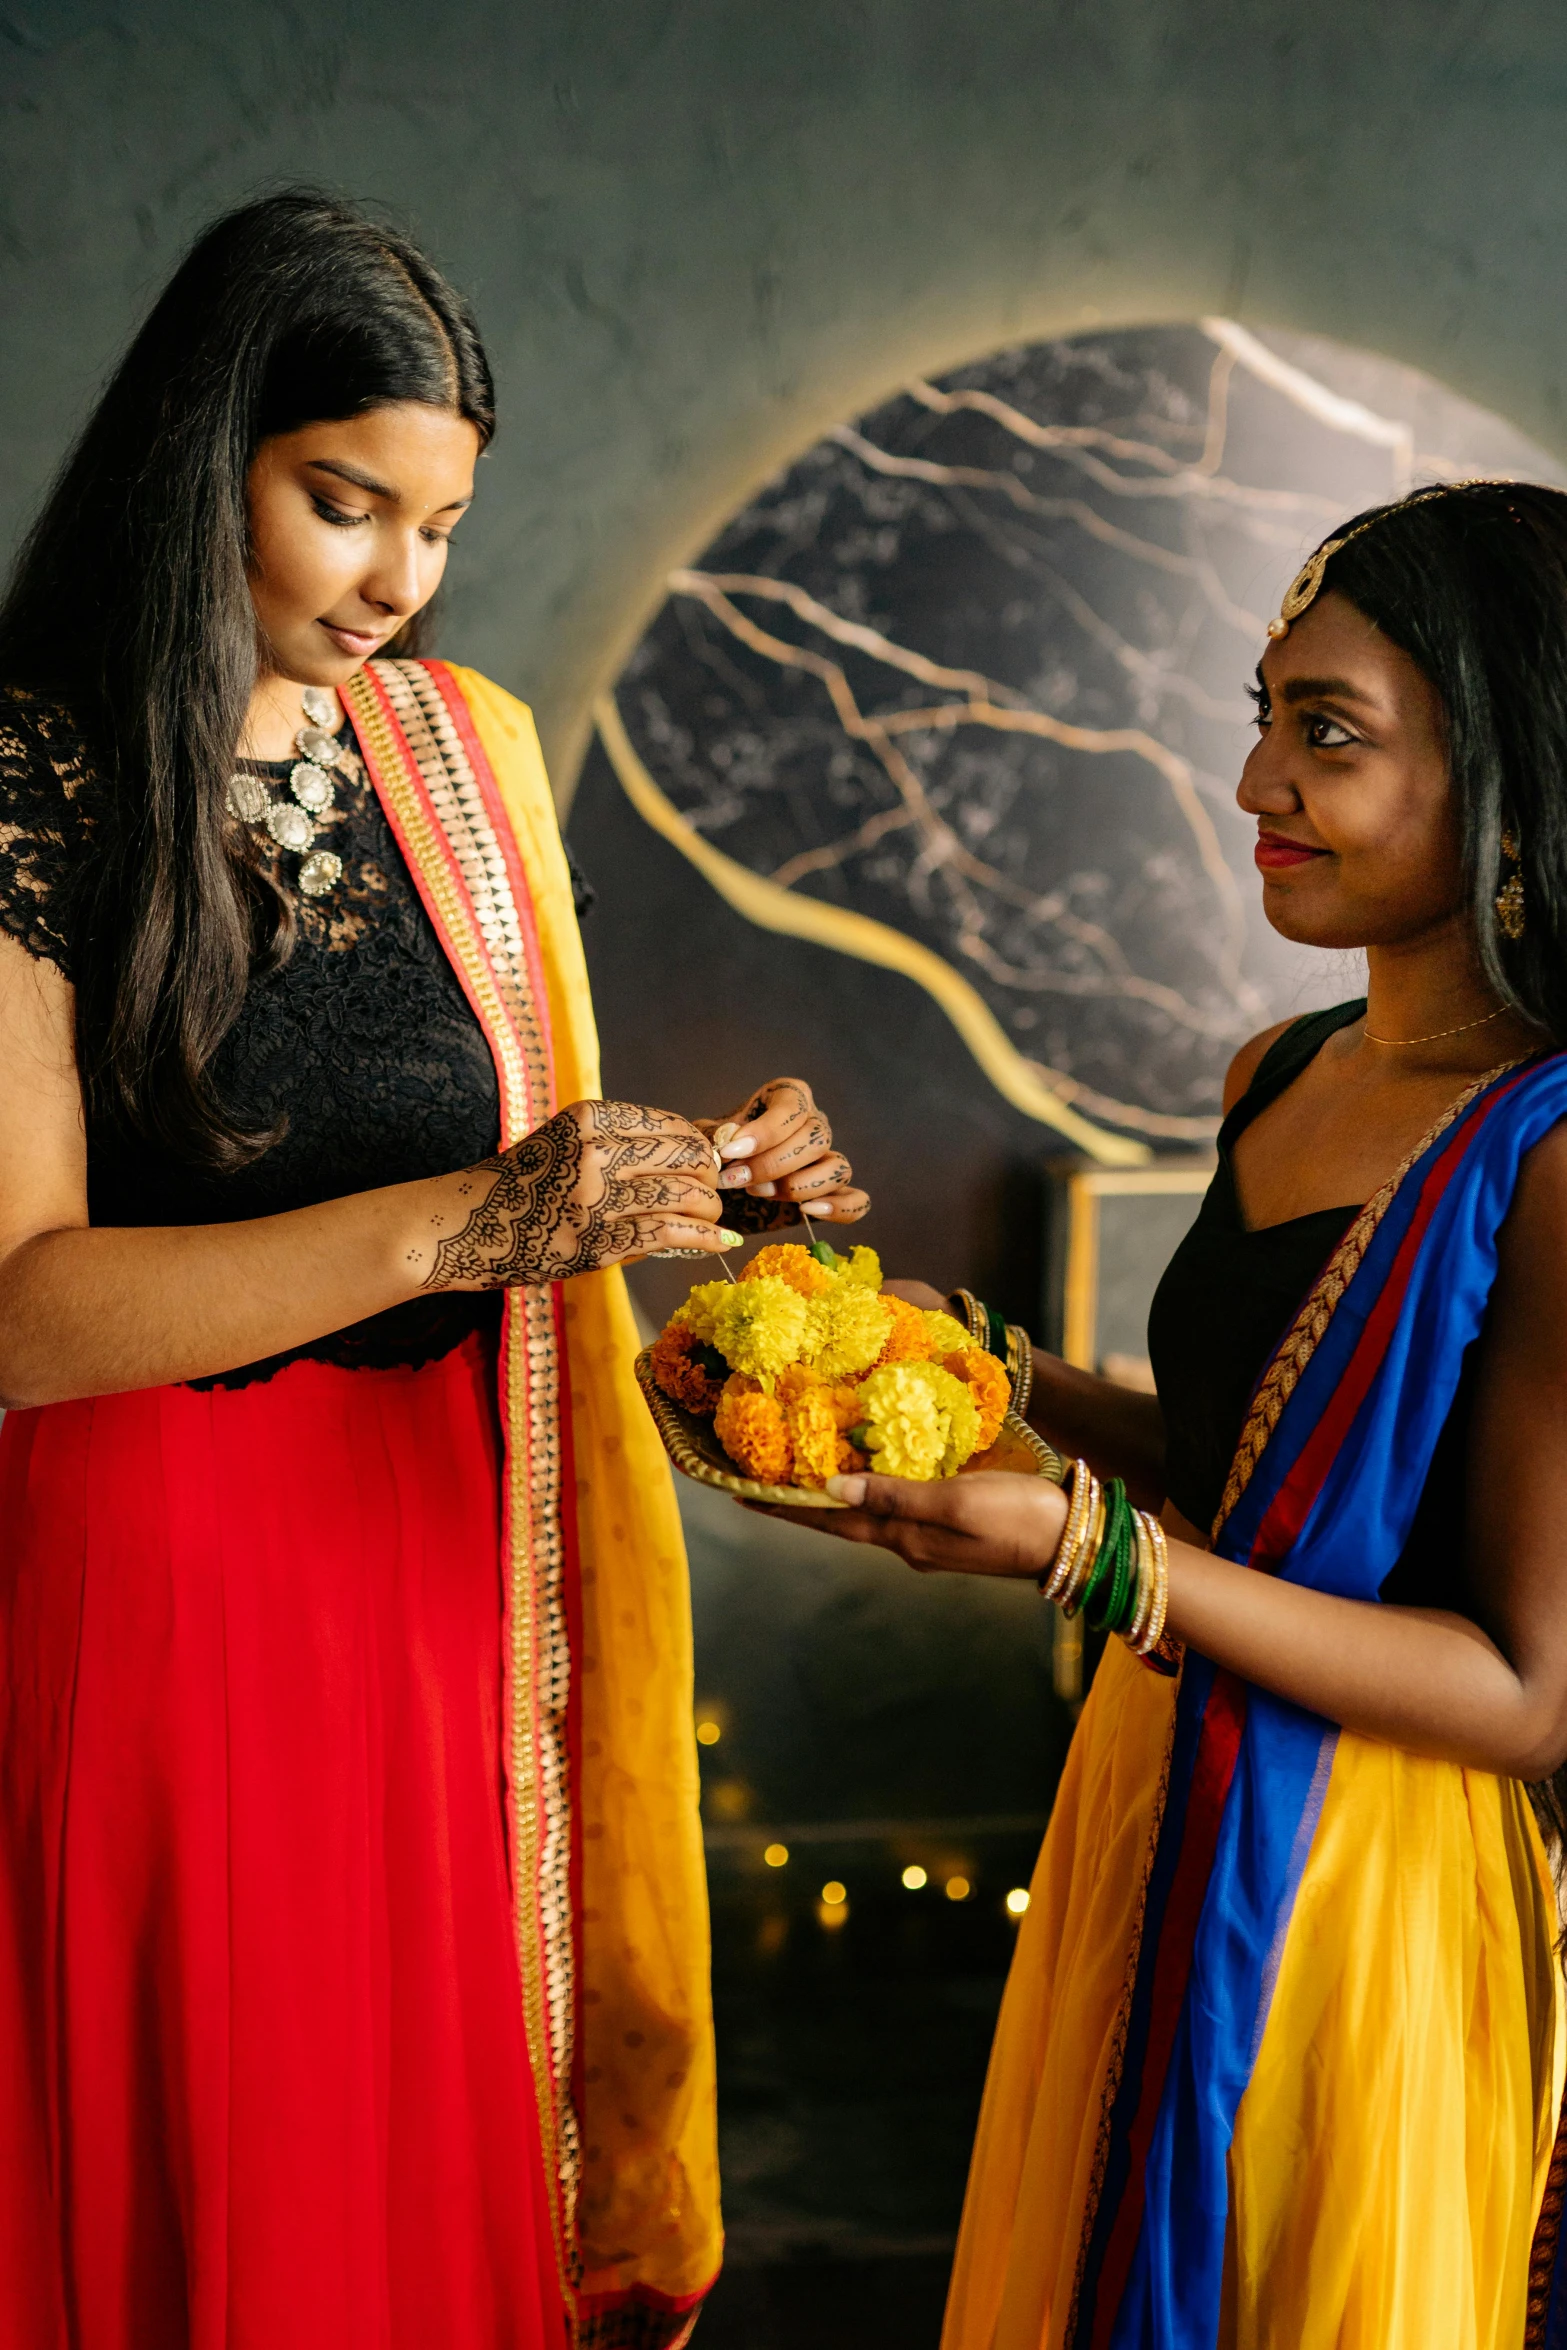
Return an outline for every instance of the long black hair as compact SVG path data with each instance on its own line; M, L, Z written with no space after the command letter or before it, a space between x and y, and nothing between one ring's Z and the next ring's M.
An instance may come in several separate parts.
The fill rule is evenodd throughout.
M1450 774L1460 809L1467 896L1482 969L1501 998L1516 1005L1557 1044L1567 1043L1567 493L1530 483L1461 483L1355 517L1357 534L1328 560L1322 586L1341 593L1414 659L1441 698ZM1528 1789L1558 1870L1567 1869L1567 1769ZM1523 885L1523 935L1508 936L1495 902L1505 881L1516 871ZM1504 829L1518 852L1516 865L1503 849Z
M1414 659L1441 698L1450 773L1460 809L1466 891L1481 967L1493 987L1559 1043L1567 1042L1567 492L1515 481L1454 484L1361 514L1331 536L1356 532L1328 561L1322 586L1341 593ZM1499 920L1495 900L1512 872L1522 875L1523 935L1509 938ZM1504 830L1520 852L1516 868L1503 851Z
M249 467L265 438L393 403L421 402L465 417L487 444L495 424L492 376L469 308L409 240L328 194L296 188L247 204L208 227L179 267L115 372L24 543L0 611L0 683L29 689L66 707L106 784L105 811L74 939L78 1060L90 1110L192 1164L223 1171L257 1156L279 1133L247 1131L226 1113L209 1084L210 1061L237 1015L251 974L281 962L293 941L293 913L226 819L225 792L258 673L260 645L247 579Z

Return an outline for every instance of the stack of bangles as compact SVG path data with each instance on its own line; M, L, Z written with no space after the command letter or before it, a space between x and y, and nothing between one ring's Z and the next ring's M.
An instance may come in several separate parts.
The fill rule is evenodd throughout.
M1038 1585L1044 1597L1058 1603L1068 1617L1080 1612L1093 1628L1118 1633L1138 1656L1150 1656L1163 1639L1168 1604L1169 1570L1167 1539L1157 1517L1131 1506L1120 1478L1102 1485L1081 1458L1071 1467L1068 1517L1054 1561Z
M1011 1409L1021 1417L1026 1417L1033 1381L1033 1342L1024 1326L1006 1323L1002 1315L967 1289L959 1289L950 1294L947 1302L955 1317L966 1325L975 1344L995 1356L1006 1368L1012 1388Z

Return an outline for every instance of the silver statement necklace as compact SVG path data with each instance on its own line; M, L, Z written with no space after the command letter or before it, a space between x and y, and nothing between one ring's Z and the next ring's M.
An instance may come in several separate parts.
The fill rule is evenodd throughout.
M240 770L229 777L226 800L233 817L267 834L278 847L301 856L296 883L303 894L316 899L329 893L342 877L343 863L336 853L312 846L320 821L335 804L334 770L342 758L334 727L339 715L336 697L329 688L305 687L301 694L305 722L294 735L297 758L288 775L289 797L273 798L268 778Z

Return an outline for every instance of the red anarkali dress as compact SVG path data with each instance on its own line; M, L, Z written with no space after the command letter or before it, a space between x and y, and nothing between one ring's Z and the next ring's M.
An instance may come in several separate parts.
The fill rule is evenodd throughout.
M49 2350L566 2350L567 2343L668 2345L685 2338L713 2264L715 2212L690 2154L693 2109L651 2102L633 2159L662 2161L662 2238L628 2220L621 2150L582 2146L593 2127L580 2009L594 1954L583 1921L583 1845L603 1804L583 1779L581 1533L564 1479L574 1413L561 1408L547 1482L519 1456L516 1361L526 1358L536 1432L568 1306L549 1291L418 1301L279 1359L203 1381L10 1413L0 1443L0 2342ZM101 1225L238 1220L471 1163L547 1112L548 1006L530 892L458 675L432 665L382 663L351 692L323 842L343 859L337 887L299 902L299 941L284 969L253 984L213 1071L220 1096L249 1119L287 1118L285 1137L240 1175L208 1179L144 1146L89 1132L90 1217ZM17 695L0 704L0 921L67 974L98 815L96 782L63 717ZM506 933L533 943L515 958L513 994L533 980L533 1066L517 1042L530 1007L490 1005L474 937L500 969ZM685 2017L687 2082L703 2132L705 2016ZM679 1810L687 1763L679 1751L647 1765L672 1775ZM646 2008L647 1988L607 1982L610 2003ZM474 680L493 724L519 708ZM297 860L273 850L275 877L291 887ZM284 797L288 768L255 771ZM622 2240L595 2242L596 2210Z

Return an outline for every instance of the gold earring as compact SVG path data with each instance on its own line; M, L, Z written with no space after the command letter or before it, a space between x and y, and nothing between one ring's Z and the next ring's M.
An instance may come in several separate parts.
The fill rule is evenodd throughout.
M1525 897L1520 865L1520 848L1517 836L1511 826L1504 826L1501 835L1502 854L1514 869L1507 875L1494 902L1499 925L1507 940L1516 941L1523 937L1525 929Z

